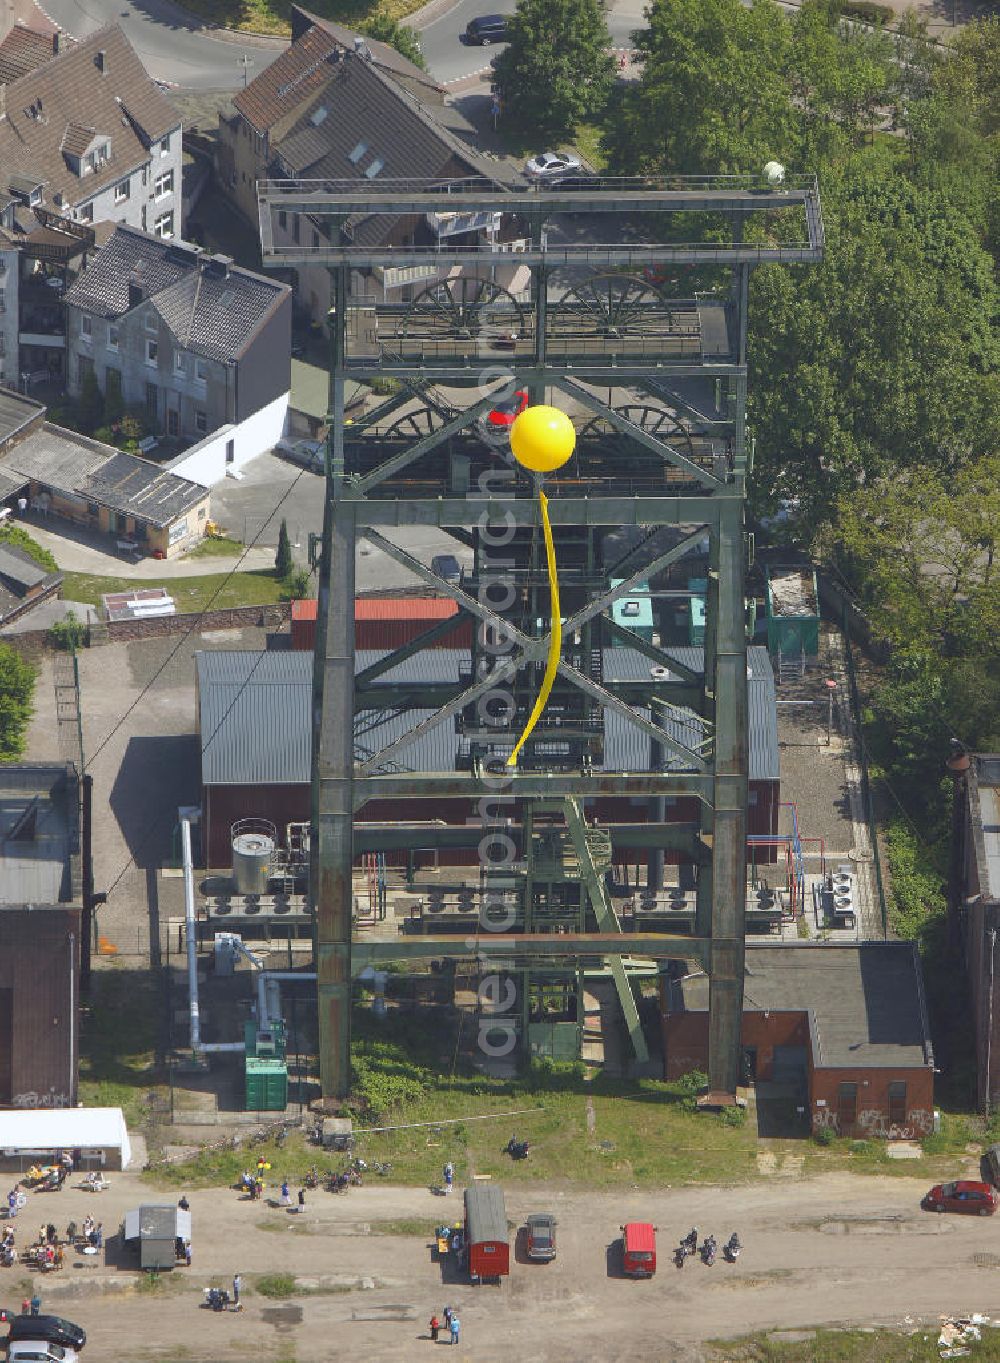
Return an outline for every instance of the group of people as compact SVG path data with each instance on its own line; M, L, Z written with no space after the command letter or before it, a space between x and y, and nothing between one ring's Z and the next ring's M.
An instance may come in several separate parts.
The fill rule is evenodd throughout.
M445 1306L443 1313L443 1323L436 1315L432 1315L429 1324L431 1340L437 1343L442 1327L449 1335L451 1344L458 1344L460 1333L460 1321L457 1315L450 1306Z

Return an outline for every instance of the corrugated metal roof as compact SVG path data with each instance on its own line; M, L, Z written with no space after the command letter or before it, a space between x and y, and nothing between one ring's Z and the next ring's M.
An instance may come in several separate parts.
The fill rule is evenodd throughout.
M360 597L355 599L355 621L385 621L436 620L448 618L458 613L458 603L447 598L429 597ZM293 601L291 605L291 619L297 621L313 621L317 619L318 601L313 598Z
M312 652L213 651L196 653L202 746L202 777L204 784L307 784L310 780ZM766 648L753 646L748 652L749 779L778 781L780 768L773 675ZM426 649L391 667L378 681L413 685L458 683L461 665L470 661L469 649ZM605 711L605 771L645 771L651 767L651 738L615 710ZM355 719L355 753L362 762L435 712L418 706L401 712L364 710ZM453 771L458 740L452 721L444 721L398 752L388 770ZM613 680L648 678L650 661L634 649L616 648L605 651L605 667ZM668 720L662 727L686 747L693 747L703 738L699 724L681 718ZM698 671L703 665L703 649L687 647L669 650L680 662ZM387 656L387 650L359 650L354 654L357 674ZM664 770L682 766L679 756L665 752Z

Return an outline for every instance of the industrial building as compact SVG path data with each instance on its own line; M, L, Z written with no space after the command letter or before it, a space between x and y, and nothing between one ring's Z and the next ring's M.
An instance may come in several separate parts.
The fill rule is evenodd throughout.
M203 860L208 867L227 868L231 861L231 829L240 819L261 818L283 830L288 823L308 821L312 756L311 709L313 657L307 652L210 650L196 654L198 723L202 757ZM355 723L355 755L360 762L432 715L437 696L455 688L472 667L471 650L437 647L413 654L384 674L386 680L408 693L395 715L361 709ZM763 836L776 834L780 789L774 682L766 649L752 646L748 651L749 833ZM430 728L406 750L405 769L414 772L460 771L472 761L470 739L453 726ZM652 739L613 710L605 713L602 758L607 770L651 770L653 763ZM649 661L630 647L608 648L603 671L608 683L643 683L649 674ZM646 819L646 805L609 795L587 803L587 811L602 824L628 828ZM415 799L397 798L372 802L359 811L359 820L380 824L418 822L427 816ZM436 802L435 819L464 827L474 819L475 809L470 799L449 799ZM646 857L644 849L631 844L625 831L613 837L612 863L622 868ZM696 801L678 798L669 800L665 820L679 824L696 818ZM679 647L665 655L696 674L704 666L702 649ZM358 675L392 657L386 650L355 649L355 669ZM475 844L449 853L454 864L475 864ZM431 847L411 849L410 871L430 862ZM404 851L385 853L388 864L408 864ZM680 723L675 728L679 741L689 737ZM661 760L666 771L674 760L668 753ZM666 857L676 862L681 854L671 849ZM368 623L358 618L359 631Z
M0 766L0 1108L72 1107L77 1101L78 1029L76 1024L81 956L81 912L80 815L77 772L71 764L13 764Z
M969 1002L975 1033L978 1107L989 1114L1000 1106L1000 1007L996 1007L997 935L1000 928L1000 754L969 754L959 749L948 764L955 783L949 904L954 939L961 942L969 986Z
M920 1139L932 1132L934 1064L917 947L913 942L868 942L838 945L809 943L747 946L746 958L742 1045L746 1077L758 1083L780 1083L809 1112L812 1131L829 1126L840 1136ZM662 980L664 1078L673 1079L708 1066L708 978L697 970L679 979Z

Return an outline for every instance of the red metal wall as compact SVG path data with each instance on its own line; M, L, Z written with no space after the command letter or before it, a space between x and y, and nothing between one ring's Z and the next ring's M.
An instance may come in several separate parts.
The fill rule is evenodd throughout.
M458 604L445 598L423 597L394 597L390 598L356 598L355 603L355 647L365 649L391 650L403 646L442 620L458 615ZM291 647L296 650L314 650L316 637L317 600L302 600L291 603ZM446 648L472 647L472 621L466 618L457 623L455 630L435 642L431 647Z
M250 817L267 819L275 824L280 842L284 846L286 823L308 821L310 814L310 786L304 785L237 786L203 786L202 795L203 827L202 832L202 862L205 867L217 870L226 870L232 866L231 827L236 820Z

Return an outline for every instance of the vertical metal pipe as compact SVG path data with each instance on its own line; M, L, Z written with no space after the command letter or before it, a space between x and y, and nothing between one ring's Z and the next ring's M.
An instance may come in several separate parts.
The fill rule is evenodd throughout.
M193 1053L201 1049L199 1000L198 995L197 960L193 869L190 819L182 817L180 823L181 829L182 863L185 915L189 997L190 1043Z

